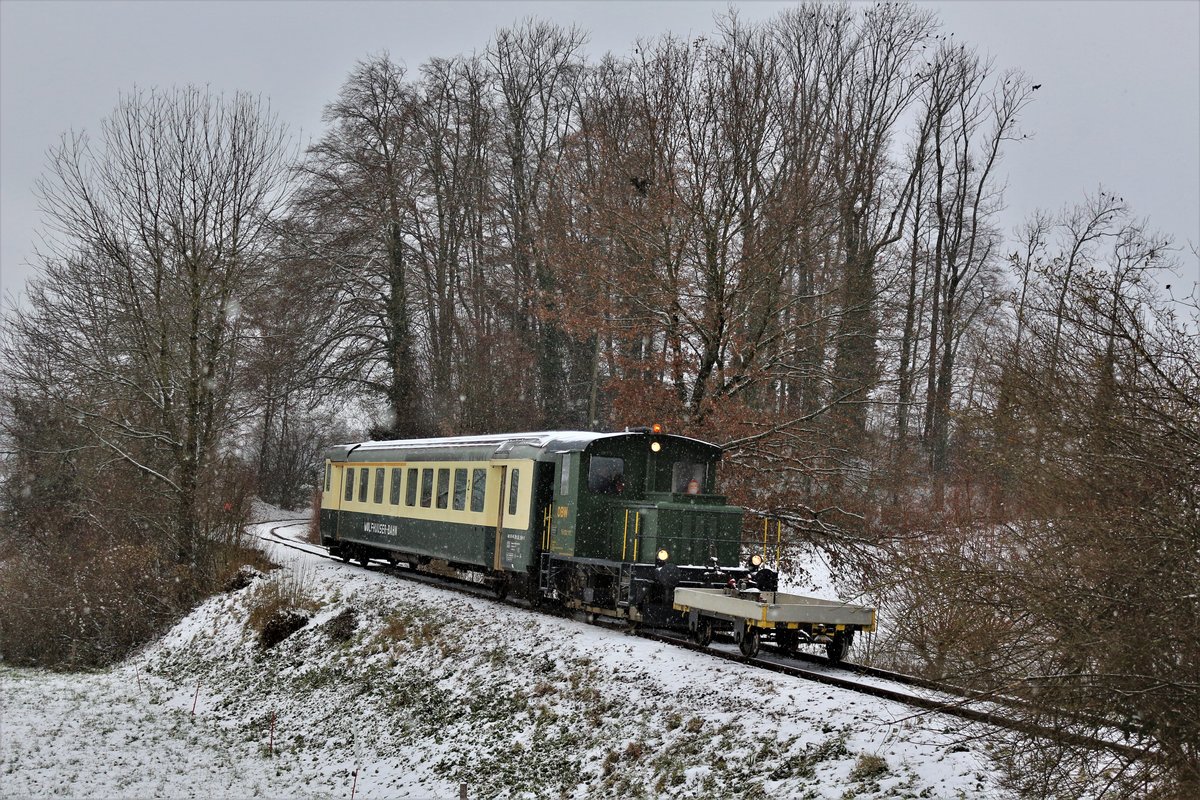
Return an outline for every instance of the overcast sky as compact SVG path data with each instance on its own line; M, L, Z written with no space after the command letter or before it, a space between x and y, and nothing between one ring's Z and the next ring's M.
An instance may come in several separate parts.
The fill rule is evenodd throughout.
M626 53L635 39L670 31L682 35L708 33L726 2L223 2L73 2L0 0L0 288L5 298L19 293L31 271L39 219L32 185L45 166L46 151L70 128L96 130L123 91L138 87L205 84L220 92L247 90L264 95L302 143L321 133L320 115L358 59L385 50L414 69L431 57L483 50L495 30L531 14L590 32L590 54ZM1056 209L1103 184L1180 243L1200 246L1200 0L1110 1L973 0L919 4L936 9L947 31L994 57L999 68L1019 67L1042 85L1022 124L1035 138L1008 149L1002 168L1009 177L1007 225L1012 226L1034 207ZM736 4L745 20L766 19L792 3L755 2ZM1184 256L1183 287L1200 280L1196 257Z

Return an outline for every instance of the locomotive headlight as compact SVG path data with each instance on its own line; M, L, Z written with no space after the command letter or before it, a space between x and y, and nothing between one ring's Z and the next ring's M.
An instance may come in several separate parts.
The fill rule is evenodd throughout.
M667 549L663 548L657 551L656 558L657 562L661 563L665 563L669 558L669 553Z
M763 560L762 556L758 554L753 554L750 559L750 565L755 568L759 567L763 564Z
M653 441L650 446L651 450L656 453L660 452L662 448L661 443L657 441Z

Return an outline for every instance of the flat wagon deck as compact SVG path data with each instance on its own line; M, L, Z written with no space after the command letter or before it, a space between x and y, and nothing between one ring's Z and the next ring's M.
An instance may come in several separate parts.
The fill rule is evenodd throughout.
M750 658L757 655L761 638L769 637L785 652L792 652L802 643L823 643L831 661L840 661L848 651L855 633L875 631L875 608L789 593L753 590L677 588L674 595L674 609L687 614L689 631L695 641L706 645L711 641L714 629L731 630L743 654Z

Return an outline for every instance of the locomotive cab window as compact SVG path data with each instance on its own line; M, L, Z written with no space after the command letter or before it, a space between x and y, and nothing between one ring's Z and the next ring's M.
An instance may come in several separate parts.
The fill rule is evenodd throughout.
M355 468L348 468L346 471L344 494L344 501L353 501Z
M561 468L561 477L559 493L566 496L570 490L570 484L571 466L574 456L568 452L562 455Z
M623 458L599 456L593 455L590 460L588 472L588 488L592 493L613 495L622 493L625 488L625 462Z
M699 494L706 492L706 483L707 471L706 464L680 461L674 463L672 467L672 493Z

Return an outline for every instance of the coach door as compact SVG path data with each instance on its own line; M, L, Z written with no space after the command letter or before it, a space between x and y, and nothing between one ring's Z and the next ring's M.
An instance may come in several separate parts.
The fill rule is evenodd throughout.
M508 471L506 466L489 466L489 479L499 486L496 502L496 521L494 541L493 570L498 571L502 570L502 562L501 558L503 539L503 529L507 499L507 475Z
M340 539L340 526L342 501L346 477L345 463L330 462L331 470L331 476L330 485L322 500L322 507L332 512L333 517L332 534L334 539Z

